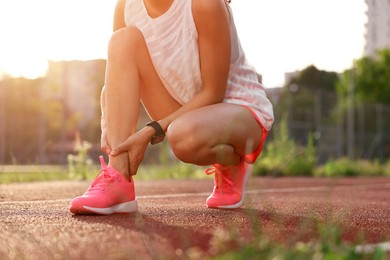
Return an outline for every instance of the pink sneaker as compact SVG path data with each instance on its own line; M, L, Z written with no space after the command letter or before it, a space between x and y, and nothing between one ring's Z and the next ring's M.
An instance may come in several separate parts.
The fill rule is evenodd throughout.
M135 200L134 183L132 179L128 180L120 174L112 167L105 164L103 156L100 156L100 160L102 168L99 174L92 183L85 193L81 196L74 198L71 202L70 211L75 214L98 214L107 215L115 213L125 213L136 212L138 209L137 201Z
M238 166L222 166L217 164L213 165L213 168L206 169L206 174L214 174L214 188L212 194L208 197L206 201L207 207L212 208L232 209L241 207L244 200L246 183L250 176L252 172L253 167L247 163L243 159Z

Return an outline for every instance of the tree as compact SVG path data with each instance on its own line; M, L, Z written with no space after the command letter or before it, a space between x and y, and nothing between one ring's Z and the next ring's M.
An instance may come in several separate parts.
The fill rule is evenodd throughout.
M346 97L352 82L354 86L354 92L358 100L371 102L389 104L390 102L390 49L378 50L375 57L364 57L355 61L353 70L349 69L343 72L341 79L337 87L338 92L342 97Z
M338 73L319 70L313 65L311 65L301 71L288 82L287 83L287 87L293 84L298 85L300 89L314 90L318 90L335 91L337 82L339 79Z
M330 114L333 108L336 103L334 102L336 91L337 82L339 81L339 75L335 72L330 72L317 69L313 64L296 73L287 81L284 89L279 107L283 111L275 111L281 113L284 111L288 111L290 119L301 122L310 122L314 124L315 120L315 110L316 108L320 109L323 114Z
M296 120L303 121L314 121L314 110L316 106L322 106L322 113L326 113L329 114L336 103L334 101L337 83L339 80L339 75L335 72L330 72L317 69L313 64L298 72L288 81L286 83L281 100L281 109L289 111L290 115Z
M6 125L5 132L5 151L4 160L8 163L12 162L15 163L33 163L36 158L38 143L38 131L40 106L39 102L40 98L40 87L42 83L42 79L31 80L22 78L11 78L5 80L2 82L3 88L6 88L6 93L4 98L5 102L4 108L5 116L0 123Z
M390 49L383 49L376 52L375 57L363 57L355 61L353 67L343 72L342 76L337 88L339 99L339 111L347 117L348 132L346 136L350 139L348 149L359 156L370 158L377 158L383 161L389 156L390 147L388 134L390 127L389 121L385 119L389 118L390 88Z

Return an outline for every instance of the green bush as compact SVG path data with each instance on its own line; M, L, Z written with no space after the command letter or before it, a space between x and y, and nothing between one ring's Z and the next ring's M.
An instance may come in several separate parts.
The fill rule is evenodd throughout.
M381 176L385 174L385 166L382 166L378 161L358 160L353 160L346 158L343 158L335 160L329 160L325 165L318 167L315 173L316 176L333 177L342 176L346 177L357 176Z
M324 165L317 166L317 158L316 149L314 143L314 139L312 135L309 136L309 141L306 147L299 146L288 136L287 119L282 119L274 128L274 136L273 140L265 144L263 153L254 165L254 175L261 176L311 176L334 177L373 176L390 176L390 160L383 164L376 160L372 161L368 160L353 160L346 158L328 160Z
M254 166L254 175L263 175L286 176L312 176L316 165L316 149L314 145L314 141L312 135L309 136L309 141L306 147L298 146L288 135L287 120L283 118L278 125L274 127L274 137L272 141L265 144L263 153Z
M92 162L88 157L88 152L92 146L89 142L85 141L81 142L82 141L76 141L74 149L75 150L75 154L68 154L68 164L69 174L71 178L75 178L83 180L87 180L89 171L92 164Z
M383 167L384 171L383 169L383 172L385 176L390 176L390 158Z

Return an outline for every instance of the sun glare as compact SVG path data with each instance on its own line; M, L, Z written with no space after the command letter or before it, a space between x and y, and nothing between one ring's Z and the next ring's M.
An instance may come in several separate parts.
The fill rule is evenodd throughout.
M234 0L231 4L240 38L250 63L263 75L265 85L271 87L282 84L284 80L284 73L302 69L307 66L314 64L320 69L340 71L350 66L352 60L360 57L364 46L364 19L365 5L364 0L330 0L324 1L298 0L294 1L286 0L261 1L256 0ZM0 76L5 73L14 76L36 77L45 74L48 60L86 60L106 58L107 43L112 32L112 18L116 0L0 0Z
M13 60L1 60L5 63L0 65L0 79L3 77L21 77L33 79L39 77L45 76L48 66L47 61L31 60L27 59L19 60L11 59Z
M48 60L66 60L77 59L81 60L105 58L106 46L112 27L112 17L115 0L107 0L96 5L96 0L33 0L0 0L0 75L19 76L30 78L42 76L46 73Z

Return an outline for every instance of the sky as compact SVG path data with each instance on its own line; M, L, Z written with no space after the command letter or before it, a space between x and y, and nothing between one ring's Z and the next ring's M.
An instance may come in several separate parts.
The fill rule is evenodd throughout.
M363 0L232 0L231 4L239 36L249 62L263 77L263 82L266 87L276 87L284 84L284 72L292 72L303 69L310 65L315 65L318 69L339 72L351 67L354 59L362 58L365 41L364 38L366 18L365 14L366 6ZM32 78L46 74L47 60L80 60L105 59L107 46L112 30L112 22L115 0L0 0L0 78L7 74Z

